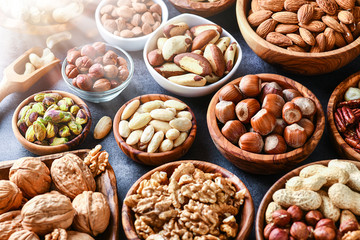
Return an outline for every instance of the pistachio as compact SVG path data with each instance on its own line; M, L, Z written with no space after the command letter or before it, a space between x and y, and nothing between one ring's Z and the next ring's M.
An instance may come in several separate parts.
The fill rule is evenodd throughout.
M81 125L86 124L88 121L88 117L84 109L79 109L79 110L76 115L76 123L80 124Z
M29 126L26 132L25 136L26 140L31 141L29 142L33 142L37 139L36 138L35 134L34 129L32 124L31 126Z
M50 138L50 142L49 140L51 146L54 146L64 144L68 142L68 139L66 138L61 138L55 137L51 139Z
M39 102L35 104L32 106L32 109L38 113L39 115L43 116L45 113L46 109L42 102Z
M23 107L20 111L18 117L19 121L21 119L25 119L25 118L27 111L31 109L32 107L29 105L27 105Z
M52 123L49 122L47 125L46 130L46 135L47 133L46 137L50 139L51 138L55 137L58 132L58 127Z
M50 110L45 112L44 117L45 121L55 123L63 123L68 122L71 120L71 116L73 116L68 112L63 111L59 110Z
M82 126L74 121L70 121L68 124L68 126L70 130L73 134L77 135L81 134L83 128L82 127Z
M76 115L78 112L80 108L78 105L74 105L70 107L70 112L73 116L77 116Z
M39 114L35 111L35 110L31 109L27 111L26 115L24 120L25 120L27 126L33 125L31 124L34 122L35 122Z
M58 133L60 137L65 138L70 136L71 134L69 127L65 125L61 125L63 126L60 126L59 131Z
M37 102L42 102L44 98L45 93L39 93L34 96L34 100Z
M46 137L47 134L45 125L40 121L39 122L38 120L34 122L32 126L33 128L33 130L35 134L36 139L40 141L43 141Z
M19 121L18 119L17 126L19 129L22 135L25 135L28 128L28 126L26 124L24 119L20 119Z

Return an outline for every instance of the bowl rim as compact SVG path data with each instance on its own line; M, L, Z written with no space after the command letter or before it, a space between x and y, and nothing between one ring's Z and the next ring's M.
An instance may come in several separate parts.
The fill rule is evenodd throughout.
M143 52L143 56L145 64L149 70L150 74L156 74L157 78L155 78L155 81L158 81L159 78L163 82L167 82L171 86L178 89L177 91L185 92L189 90L196 90L200 91L202 90L206 90L210 88L218 88L228 81L231 76L237 71L242 60L242 50L237 40L225 29L219 25L213 22L206 18L193 14L187 13L183 13L172 18L167 21L164 26L161 26L153 32L154 34L147 41L144 48ZM188 18L190 21L194 19L203 21L205 22L201 24L214 24L220 26L223 30L221 35L227 35L231 38L232 42L236 42L237 46L236 61L233 67L229 73L225 75L217 81L213 83L200 87L193 87L180 85L172 82L167 79L160 74L155 70L153 66L151 66L147 58L147 53L150 52L150 42L159 32L163 30L164 27L172 23L168 22L175 22L180 18ZM150 71L149 68L153 70L154 71Z
M327 109L327 115L328 123L330 127L330 134L333 138L335 144L339 146L347 155L351 155L354 159L360 160L360 153L356 152L349 144L345 142L344 138L341 135L336 126L334 118L334 114L336 106L339 101L339 100L343 99L344 95L340 96L339 97L339 92L345 91L343 92L345 93L346 92L345 88L346 89L350 87L346 87L349 83L353 81L359 83L360 81L360 71L351 75L344 80L335 88L330 97L328 102Z
M191 6L193 4L188 4L188 2L187 1L177 0L169 0L174 6L182 9L186 11L196 12L197 13L201 14L207 11L212 11L215 13L207 14L207 16L212 16L224 11L228 8L233 4L234 4L236 0L221 0L213 2L193 2L200 7L196 8L195 8Z
M112 38L118 41L123 41L124 43L128 43L130 44L134 42L132 41L144 41L150 37L156 30L152 32L149 34L142 36L130 38L125 38L118 36L117 36L105 29L100 19L100 10L105 4L110 2L114 2L114 0L102 0L98 5L95 11L95 20L97 24L97 25L103 32L107 37ZM158 28L162 27L168 20L169 12L167 7L164 1L162 0L153 0L153 1L161 6L162 12L162 21L159 27Z
M335 160L346 161L355 164L359 169L360 167L360 162L351 160L341 159L332 159L330 160L322 160L309 163L305 165L299 167L290 171L278 179L268 190L263 197L259 206L256 214L255 225L255 231L256 239L259 240L264 240L263 233L263 229L260 229L260 227L263 223L265 227L265 217L263 213L267 210L266 209L267 205L271 202L271 198L268 196L272 196L273 193L279 189L284 187L286 182L289 178L294 176L298 176L300 171L304 168L312 165L319 164L327 166L328 164L331 160Z
M59 90L44 90L46 91L41 91L33 94L23 100L16 108L13 115L12 120L12 129L15 136L20 143L27 149L31 149L37 152L46 151L46 155L50 151L53 153L58 152L62 152L64 146L68 146L80 139L80 143L85 139L90 131L91 126L92 122L92 118L90 110L86 103L80 98L74 94ZM40 93L58 93L62 95L62 96L66 95L71 97L76 104L80 106L85 110L88 115L88 121L80 134L70 141L66 143L54 146L45 146L36 144L29 141L25 139L25 138L20 132L17 126L18 116L20 111L24 106L32 101L35 96Z
M250 192L244 183L234 174L228 170L220 166L213 163L208 162L199 160L182 160L164 164L151 170L147 172L138 179L136 181L130 188L126 194L124 199L133 193L138 186L142 180L150 178L153 173L157 171L161 171L165 169L169 169L171 167L176 167L183 163L193 163L197 167L202 165L206 165L208 171L202 170L205 172L215 172L216 168L218 172L222 174L222 176L228 178L234 185L238 189L247 189L243 205L241 206L242 213L246 212L246 216L240 215L241 219L239 224L242 226L239 231L235 239L238 240L247 239L251 231L255 215L254 212L254 205L252 197ZM133 234L137 236L135 231L131 228L125 228L127 222L132 226L134 225L130 223L130 218L131 210L123 200L122 213L122 223L125 234L127 238L134 240L137 238L132 238ZM246 207L247 211L244 211L244 206Z
M126 87L130 82L131 81L134 74L134 62L131 56L126 51L119 47L103 42L107 48L114 48L109 50L117 49L116 50L125 55L127 59L125 60L129 61L130 71L129 69L129 74L126 80L122 82L119 86L115 87L115 88L100 92L85 91L72 85L72 83L70 83L70 79L74 79L72 78L68 78L66 74L65 73L65 69L68 64L66 57L65 58L62 63L61 71L62 77L68 87L72 90L78 93L92 97L97 98L102 96L98 96L100 95L109 95L113 94ZM75 47L73 47L77 50L81 49L82 47L86 45L96 43L94 42Z
M248 3L252 0L237 0L236 7L236 13L238 25L242 34L243 34L240 25L244 28L247 33L246 34L250 35L256 42L262 46L267 49L269 48L267 45L271 44L272 50L280 54L289 55L295 57L309 58L320 57L328 57L337 55L341 53L347 52L356 47L360 45L360 36L352 42L348 44L343 47L329 51L322 52L318 53L303 52L291 51L280 47L268 42L264 39L259 36L250 25L244 12L249 12L243 6L248 7Z
M226 86L230 84L234 84L240 82L243 76L236 79L228 83L221 88L216 93L212 98L209 104L207 115L207 123L210 135L216 146L218 146L224 149L232 155L238 158L242 158L240 153L246 153L251 159L255 159L258 161L273 163L274 161L274 156L278 156L279 159L285 159L299 157L308 149L312 152L316 147L320 140L324 131L325 125L325 116L320 102L314 94L307 88L303 85L291 79L281 75L275 74L259 73L261 74L254 74L267 81L264 82L270 82L275 80L291 86L293 88L299 91L304 97L308 97L312 99L315 103L317 111L316 114L316 122L314 131L312 135L306 142L302 147L295 149L291 151L280 154L263 154L253 153L246 151L242 150L241 148L236 146L226 139L221 132L218 126L215 114L215 111L212 110L219 101L219 94L222 89ZM230 151L225 148L230 148ZM305 91L306 95L303 95Z
M189 105L179 99L168 95L162 94L146 94L135 97L129 100L121 106L115 115L113 122L113 129L115 140L130 152L134 153L138 156L143 157L149 157L153 156L164 157L168 157L172 155L176 152L182 152L181 146L189 145L189 149L190 148L195 138L197 130L197 124L195 115ZM164 152L160 152L150 153L136 149L127 144L125 140L120 136L119 131L119 124L121 120L121 115L126 106L130 103L135 100L140 100L140 104L144 104L141 99L145 97L155 97L159 99L163 98L169 100L176 100L187 105L187 109L192 115L192 126L185 141L179 146L169 151Z

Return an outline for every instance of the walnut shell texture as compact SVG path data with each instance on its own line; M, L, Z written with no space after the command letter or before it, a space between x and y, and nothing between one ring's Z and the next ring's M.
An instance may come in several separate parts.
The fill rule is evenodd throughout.
M75 211L73 207L69 198L53 190L52 192L36 196L27 202L23 207L21 211L21 215L23 219L22 224L25 229L30 230L34 232L39 235L44 235L50 232L56 228L62 228L66 229L71 225L74 217Z
M52 179L58 191L72 199L74 199L76 196L84 191L95 191L96 185L94 178L89 168L85 164L80 157L73 154L68 154L56 160L52 163L51 169L51 173Z
M35 233L28 230L20 230L22 231L17 231L12 234L8 240L40 240L40 239Z
M101 233L105 231L109 223L110 215L110 208L103 194L99 192L94 192L86 191L77 196L73 201L73 206L76 212L73 224L73 228L79 231L87 233L93 236L96 236Z
M23 230L22 224L21 222L22 220L21 215L21 211L19 210L15 211L11 211L0 215L0 239L9 239L9 238L14 232L18 231Z
M93 238L88 234L80 232L73 231L69 231L67 232L68 236L67 240L94 240L94 238Z
M48 192L50 188L51 184L50 170L48 168L44 163L37 159L29 157L18 159L10 169L9 176L10 181L14 182L21 190L25 197L30 198Z
M14 210L19 208L22 202L23 197L21 191L16 184L8 180L0 180L0 214L4 213L10 210Z

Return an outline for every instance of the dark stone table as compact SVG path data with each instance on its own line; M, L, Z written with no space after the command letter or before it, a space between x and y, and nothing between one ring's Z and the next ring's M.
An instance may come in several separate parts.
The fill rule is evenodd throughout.
M112 132L105 138L101 140L95 140L92 135L95 124L102 116L106 115L113 118L120 106L130 99L142 94L159 93L173 95L160 87L152 78L145 67L141 51L130 53L134 60L136 68L134 76L130 84L120 95L110 102L96 104L87 102L93 117L93 124L91 132L83 144L78 148L91 148L100 143L110 154L110 163L116 172L120 210L124 197L131 186L137 179L152 168L135 163L123 153L117 145ZM235 6L216 16L209 18L230 32L240 43L243 54L240 66L233 78L247 74L262 73L271 73L282 74L299 82L309 88L320 100L325 112L328 100L333 90L339 83L352 74L358 71L360 62L359 57L343 68L330 74L310 77L293 75L282 71L264 62L248 47L239 30L236 19ZM197 159L214 163L227 169L238 176L248 188L253 198L256 211L264 195L271 185L285 173L267 176L249 174L237 168L223 157L216 148L211 139L206 124L206 113L212 94L204 97L196 98L187 98L175 96L187 103L195 113L198 124L198 130L196 138L190 150L182 159ZM11 129L11 118L16 107L23 99L32 94L46 89L57 89L71 92L61 78L59 68L49 74L24 93L15 93L5 98L0 104L0 160L11 160L26 156L36 156L30 152L24 149L16 139ZM34 35L27 35L11 30L0 27L0 76L2 76L2 70L22 53L26 50L36 45L44 47L46 37ZM64 46L58 46L53 50L59 58L64 59L67 49L101 39L96 30L95 24L90 14L81 26L72 30L73 39ZM338 156L329 140L328 127L326 127L323 137L314 152L302 164L320 160L338 158ZM169 19L180 13L166 0L169 11ZM126 239L121 226L120 239ZM254 231L253 229L250 239L255 239Z

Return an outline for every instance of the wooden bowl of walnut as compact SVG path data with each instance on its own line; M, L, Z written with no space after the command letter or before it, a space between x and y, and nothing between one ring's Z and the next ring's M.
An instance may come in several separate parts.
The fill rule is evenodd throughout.
M240 30L245 40L249 46L260 58L269 63L280 67L287 71L298 74L305 75L318 75L331 72L340 68L348 64L360 54L360 38L354 38L354 41L349 44L344 43L345 46L329 51L316 53L291 51L273 44L260 37L250 25L248 21L249 9L254 9L250 11L258 10L260 1L242 0L237 1L236 9L237 19ZM307 3L306 1L297 1L296 7L299 6L289 13L295 14L295 20L296 18L296 12L300 5ZM275 1L261 0L261 3L276 7ZM290 5L290 0L286 0L285 5L288 1ZM279 9L284 8L280 4ZM325 28L324 24L321 22L322 27ZM283 3L283 0L277 3Z
M242 78L235 79L226 85L214 95L209 105L207 115L207 122L210 135L215 145L224 157L241 169L245 171L257 174L272 174L292 168L297 164L304 160L314 151L322 136L325 124L325 116L321 104L314 94L308 89L299 83L283 76L274 74L256 74L264 82L275 82L280 85L283 89L295 89L304 97L310 98L314 101L316 108L316 112L313 123L315 128L312 135L309 137L304 145L300 147L281 154L265 154L249 152L241 149L238 145L235 145L226 139L220 130L215 112L216 105L219 101L219 92L228 85L233 84L238 85Z
M254 216L254 206L250 193L242 181L236 176L225 169L211 163L201 161L190 160L180 161L165 164L150 171L137 180L129 190L125 198L122 210L122 221L124 230L126 235L129 240L137 240L144 239L143 237L139 237L135 230L134 223L135 218L134 213L126 203L131 203L131 198L128 197L139 192L139 188L142 184L143 180L155 179L153 174L156 172L165 172L168 179L173 174L175 169L182 165L184 171L178 171L181 169L177 169L177 173L184 177L178 176L180 179L184 180L186 175L190 178L200 179L209 173L222 177L222 180L227 179L229 184L232 184L233 187L231 191L241 192L244 200L235 219L239 230L233 233L235 237L225 237L220 239L233 239L240 240L247 239L250 233ZM209 234L209 226L204 225L204 221L199 221L193 225L187 219L184 223L184 225L191 224L188 229L192 228L193 232L199 231L198 232L197 236ZM201 215L204 215L205 221L210 220L205 209L210 205L203 203L204 209ZM188 230L184 229L177 234L189 234ZM189 164L193 164L194 167L198 169L194 173L194 169L189 168ZM201 203L193 199L190 204L201 204ZM158 176L163 176L164 183L168 184L162 174L158 174ZM226 207L231 207L230 205L224 204L222 210ZM205 228L196 228L197 224L201 225ZM182 211L184 212L182 216L186 218L186 211ZM204 197L201 201L209 202ZM220 223L216 223L216 227L219 228ZM220 203L213 202L213 206ZM154 239L164 239L162 238L156 238L154 234ZM225 234L224 230L219 232ZM218 213L213 212L218 217ZM206 173L203 176L201 172ZM169 219L170 223L174 221ZM223 230L226 228L223 225ZM154 206L149 207L153 208Z
M177 10L183 13L190 13L198 15L204 17L209 17L217 14L224 11L230 7L235 3L235 0L213 0L209 1L207 0L203 1L187 0L169 0L174 6Z

